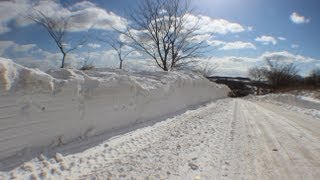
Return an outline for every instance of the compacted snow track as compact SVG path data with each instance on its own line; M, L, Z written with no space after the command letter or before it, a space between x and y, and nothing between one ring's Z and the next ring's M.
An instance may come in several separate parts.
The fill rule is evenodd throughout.
M238 117L246 126L246 138L242 140L244 145L241 149L245 160L243 163L242 167L245 174L245 179L318 179L320 175L320 135L319 131L320 127L320 121L298 113L286 110L281 107L265 103L251 102L242 100L238 100Z
M42 178L97 179L104 179L108 178L115 179L142 179L146 178L153 179L316 179L320 177L320 120L301 114L297 113L269 103L236 99L224 99L158 123L152 126L139 129L129 133L115 137L104 142L81 153L62 156L59 154L51 159L41 157L26 163L10 172L3 173L2 177L6 178L13 177L26 179L35 177Z

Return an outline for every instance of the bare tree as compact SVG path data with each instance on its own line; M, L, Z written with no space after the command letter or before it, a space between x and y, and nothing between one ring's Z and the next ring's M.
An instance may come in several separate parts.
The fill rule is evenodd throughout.
M190 70L203 76L207 78L211 76L215 73L218 68L218 65L215 63L210 63L209 61L204 63L201 61L196 61L186 67L182 67L181 69L179 67L176 69L182 70Z
M168 71L180 66L187 64L192 59L203 55L204 51L204 48L208 46L204 44L205 40L196 42L194 41L199 34L196 33L198 29L198 23L190 24L187 17L190 16L189 0L140 0L138 7L129 15L131 21L126 31L119 31L122 33L131 41L131 47L147 55L153 59L159 67L165 71Z
M79 70L85 71L88 70L93 70L95 67L92 60L90 60L90 51L88 51L87 54L87 56L82 63L81 65L80 63L80 67Z
M130 48L127 43L126 43L120 39L119 40L119 35L117 32L116 34L108 36L105 38L98 38L99 41L105 42L110 45L110 47L116 51L119 61L119 69L122 69L123 67L123 61L134 51L131 49L127 49Z
M114 40L110 42L110 45L117 53L120 64L119 65L119 69L122 69L123 67L123 62L127 57L127 56L133 52L134 51L130 50L125 51L124 48L127 46L124 43L119 40L115 40L114 38Z
M283 87L287 87L294 84L297 80L299 71L296 65L292 64L280 64L279 62L268 59L266 61L269 68L268 72L266 74L266 78L273 87L275 89L281 88Z
M317 88L319 88L320 86L320 69L315 69L313 70L312 70L308 76L307 75L306 80L308 84L313 86Z
M254 80L260 82L264 80L265 80L265 78L267 70L268 69L264 68L252 67L254 68L250 68L248 74L249 74L249 78L250 77Z
M313 69L310 73L309 77L310 76L311 77L315 77L319 78L320 76L320 69Z
M35 22L37 24L41 26L46 29L50 36L58 47L63 56L62 61L61 68L64 68L65 59L68 53L75 50L76 50L81 44L82 46L85 42L84 38L75 45L71 47L67 47L69 46L66 39L67 32L71 29L70 23L69 19L73 17L69 16L71 17L62 17L50 16L46 14L40 10L33 8L33 9L32 13L28 15L28 18Z
M266 80L266 76L268 71L266 68L252 67L254 68L250 68L248 73L249 77L253 79L255 81L259 83L257 86L257 89L256 94L259 95L260 93L260 83L264 80Z
M203 69L202 74L204 77L208 77L214 75L212 74L216 73L217 68L218 70L218 65L216 64L209 64L209 63L208 61Z

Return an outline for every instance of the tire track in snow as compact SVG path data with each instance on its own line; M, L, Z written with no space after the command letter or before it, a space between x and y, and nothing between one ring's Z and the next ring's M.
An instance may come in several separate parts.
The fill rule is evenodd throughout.
M276 176L282 173L278 172L274 169L274 166L279 166L275 158L272 153L274 153L273 150L280 146L278 142L275 139L272 134L266 133L264 127L260 125L260 121L264 121L266 118L261 116L260 111L252 106L248 106L248 102L242 104L241 110L244 114L244 118L248 121L246 122L251 125L248 130L251 134L249 138L253 140L248 144L248 149L253 154L250 158L255 158L255 165L246 164L246 166L250 166L252 168L256 168L255 173L245 175L250 179L258 179L260 178L265 179L269 179L280 178ZM282 154L284 155L278 158L284 158L286 154ZM283 173L285 175L289 173ZM286 167L288 166L283 166Z
M250 150L256 155L255 168L256 166L258 174L248 174L246 179L317 179L320 174L320 157L319 159L320 151L320 143L314 143L320 137L313 134L308 130L296 124L293 126L294 121L306 125L309 123L305 116L295 115L297 116L289 116L286 114L295 114L294 112L286 111L279 111L280 107L274 106L266 108L264 105L258 104L251 102L240 100L241 107L240 110L245 114L241 117L246 120L249 125L248 130L254 133L249 136L250 140L247 147L256 147ZM301 137L303 131L308 138Z

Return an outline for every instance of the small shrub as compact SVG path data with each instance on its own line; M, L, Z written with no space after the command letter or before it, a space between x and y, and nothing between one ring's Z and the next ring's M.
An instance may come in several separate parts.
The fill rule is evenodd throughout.
M85 71L88 70L92 70L96 67L93 65L86 65L82 66L79 70Z

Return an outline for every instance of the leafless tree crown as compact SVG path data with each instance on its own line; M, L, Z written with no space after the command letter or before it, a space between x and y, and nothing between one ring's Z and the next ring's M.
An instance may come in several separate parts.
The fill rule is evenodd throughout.
M298 76L299 71L296 65L291 63L280 63L276 60L266 59L267 68L256 68L258 67L249 70L249 75L258 81L263 80L267 80L270 85L271 85L273 89L277 89L290 86L295 84L298 81L299 75Z
M68 53L76 49L81 45L85 44L85 40L83 39L74 46L72 47L68 47L68 45L66 41L66 36L71 27L69 21L71 17L53 17L46 14L40 10L33 8L33 9L32 13L28 15L29 20L30 19L39 25L46 29L50 36L58 47L63 56L62 59L61 69L62 67L63 69L66 56Z
M190 60L203 54L203 50L206 46L204 42L196 42L192 41L198 34L194 33L199 29L197 23L192 25L188 24L187 19L190 14L189 3L187 0L141 0L139 5L130 16L131 23L128 26L127 31L122 32L131 42L131 47L144 53L153 59L162 70L168 71L182 65L184 65Z
M106 43L114 50L116 51L119 61L119 69L122 69L123 67L123 61L133 52L132 48L130 49L126 48L129 47L127 43L122 41L119 37L120 34L118 33L116 33L111 35L104 38L98 37L98 40Z
M261 81L266 80L265 76L266 76L268 70L266 69L268 68L260 67L262 68L256 67L252 67L254 68L250 68L248 74L250 77L251 78L256 81L260 82Z
M269 74L268 72L267 77L271 83L277 86L288 83L295 80L297 77L299 71L296 65L292 63L290 64L280 64L279 62L270 60L267 60L267 64L269 67Z

